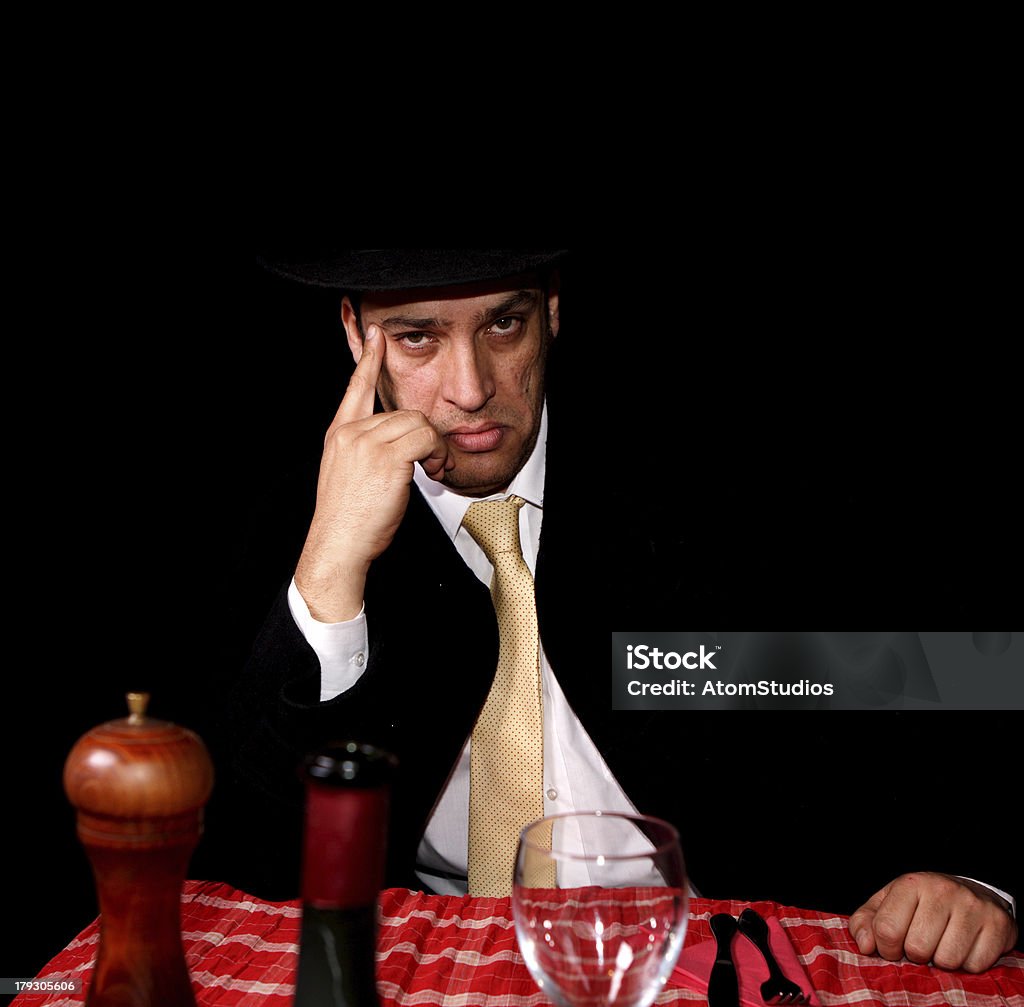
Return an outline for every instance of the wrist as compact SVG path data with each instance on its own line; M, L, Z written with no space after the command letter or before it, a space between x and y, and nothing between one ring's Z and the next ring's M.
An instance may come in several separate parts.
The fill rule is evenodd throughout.
M318 622L330 624L351 621L362 612L367 566L358 565L354 568L348 568L338 564L325 568L321 565L305 563L301 558L294 576L295 585L313 618Z

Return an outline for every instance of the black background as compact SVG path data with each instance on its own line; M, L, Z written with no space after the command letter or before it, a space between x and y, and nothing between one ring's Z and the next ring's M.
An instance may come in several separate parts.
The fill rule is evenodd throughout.
M941 233L867 245L851 224L832 237L724 230L713 243L675 253L609 242L575 250L565 268L560 349L575 375L579 480L600 504L591 521L607 575L607 612L595 614L594 639L580 641L580 658L605 669L611 630L1010 629L1019 612L1010 589L1022 570L1020 532L1011 518L1012 407L1020 387L1005 358L1005 267ZM242 265L173 322L161 309L177 297L172 283L118 306L148 332L144 353L114 353L101 339L41 362L45 410L19 417L24 436L12 450L23 540L11 543L12 635L28 648L11 662L5 762L6 934L0 975L33 975L96 915L92 883L59 778L66 753L89 726L123 714L123 692L139 686L153 690L151 713L214 734L219 693L240 664L273 594L292 571L311 504L320 442L352 370L333 293L301 288ZM679 823L693 879L705 895L776 901L847 913L901 869L950 869L1023 891L1006 816L1020 801L1014 739L1019 711L675 715L689 759L684 777L665 782L692 791L695 822ZM219 847L212 825L193 862L192 877L228 878L230 852Z

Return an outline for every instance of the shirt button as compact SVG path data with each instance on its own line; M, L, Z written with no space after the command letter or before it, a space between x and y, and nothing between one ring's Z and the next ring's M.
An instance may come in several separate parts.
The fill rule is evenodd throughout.
M546 791L546 795L548 799L553 801L557 799L558 795L557 789L550 788Z
M359 651L355 656L354 660L356 665L360 667L364 665L365 658L363 653Z

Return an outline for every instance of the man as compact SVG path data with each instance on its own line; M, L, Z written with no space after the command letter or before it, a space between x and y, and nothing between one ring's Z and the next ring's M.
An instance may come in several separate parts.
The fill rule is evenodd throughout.
M642 720L611 712L605 680L580 645L603 635L599 559L601 482L578 459L599 438L603 416L568 400L559 357L560 297L557 251L397 252L370 250L275 266L286 275L343 290L342 321L356 368L324 443L315 508L293 579L275 605L232 703L234 771L251 802L267 797L269 808L291 805L294 825L300 796L292 768L303 752L336 735L351 734L395 750L404 769L395 791L388 882L451 892L486 892L474 880L474 805L480 771L474 760L489 745L476 734L506 648L489 589L499 565L475 535L471 503L514 500L524 562L535 580L543 764L540 777L523 788L535 790L538 815L598 807L652 813L681 824L686 816L686 788L668 784L657 768L680 762L679 728L658 717ZM979 884L936 874L905 874L881 890L850 919L861 950L979 971L1015 942L1016 928L1001 898ZM517 760L506 780L512 790L521 783ZM605 466L614 480L619 459L608 459Z

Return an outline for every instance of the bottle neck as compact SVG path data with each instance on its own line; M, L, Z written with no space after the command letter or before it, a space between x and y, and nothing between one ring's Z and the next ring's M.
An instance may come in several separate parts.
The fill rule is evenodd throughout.
M388 788L337 787L309 780L306 786L306 821L303 856L302 899L305 905L321 909L346 909L373 906L383 885L387 835Z

